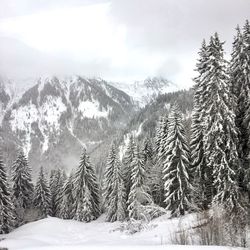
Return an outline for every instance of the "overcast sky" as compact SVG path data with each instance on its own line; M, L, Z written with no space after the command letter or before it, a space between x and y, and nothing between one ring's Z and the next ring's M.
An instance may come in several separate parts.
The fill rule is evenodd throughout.
M250 0L113 0L107 1L101 0L0 0L0 74L10 78L17 78L36 77L50 75L65 75L78 74L88 76L102 77L108 80L125 81L139 80L151 76L163 76L184 87L188 87L192 85L193 70L195 65L199 48L203 38L208 39L216 30L220 35L221 39L227 41L226 46L227 55L230 54L232 38L235 33L234 29L237 24L243 25L246 19L250 19Z

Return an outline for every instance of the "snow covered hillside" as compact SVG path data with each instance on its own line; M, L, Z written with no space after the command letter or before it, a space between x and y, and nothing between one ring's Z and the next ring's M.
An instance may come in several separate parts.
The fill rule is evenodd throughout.
M134 101L137 102L140 107L143 107L158 96L159 94L163 94L173 92L179 90L178 86L164 78L160 77L155 77L151 78L148 78L142 81L134 81L136 82L130 84L126 83L116 83L110 82L110 84L123 91L133 98Z
M11 233L9 235L3 236L4 240L0 242L0 247L6 247L11 250L20 249L18 250L37 249L50 250L58 249L62 250L89 249L101 249L105 250L112 249L134 249L153 250L158 249L181 250L198 250L202 249L207 250L225 250L230 248L225 247L205 246L185 246L171 245L171 237L174 232L178 230L180 226L187 229L191 226L195 224L195 216L191 214L182 218L170 219L169 220L167 215L162 216L152 221L148 224L147 228L140 232L131 235L120 231L117 229L121 226L121 222L108 223L104 221L104 216L100 217L98 220L88 223L79 222L71 220L64 220L52 217L27 224L15 230Z
M127 94L119 90L100 79L90 79L74 76L75 77L59 78L55 77L45 78L40 78L33 87L28 89L21 97L13 101L7 91L0 91L0 98L4 101L0 106L0 110L4 109L2 120L2 128L0 135L7 146L3 150L6 155L11 149L12 153L20 145L28 156L32 166L36 166L42 164L47 166L47 169L57 167L65 169L71 169L78 161L79 155L83 146L86 146L90 152L113 135L120 129L125 127L128 120L133 113L134 107L133 102ZM37 169L33 169L35 174ZM5 90L6 86L1 89Z

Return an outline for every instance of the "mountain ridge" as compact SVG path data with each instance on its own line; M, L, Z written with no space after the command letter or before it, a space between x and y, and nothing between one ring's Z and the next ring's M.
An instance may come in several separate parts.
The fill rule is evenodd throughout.
M106 153L108 146L115 137L121 130L125 129L136 112L140 112L140 106L137 100L135 100L121 89L116 88L112 83L98 78L85 78L80 76L60 77L53 76L51 77L42 77L37 80L36 84L29 88L18 98L12 100L12 104L4 112L4 116L2 119L2 127L0 131L0 136L5 144L5 153L11 155L9 165L14 158L17 150L21 147L28 156L31 164L40 166L46 164L47 169L58 168L70 169L78 164L78 159L83 147L87 147L92 154L94 163L99 163ZM170 87L169 81L165 80L160 83L161 79L153 78L146 81L136 83L137 91L143 86L144 90L154 90L148 92L149 102L156 98L157 93L159 94L163 87ZM101 151L102 157L95 152L96 150ZM158 81L154 88L154 82ZM39 167L35 167L36 172Z

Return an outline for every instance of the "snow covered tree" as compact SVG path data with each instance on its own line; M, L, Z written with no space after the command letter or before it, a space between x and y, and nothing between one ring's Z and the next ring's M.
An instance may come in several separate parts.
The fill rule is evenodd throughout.
M199 53L200 59L199 57L198 62L196 65L196 71L198 72L198 76L194 79L195 83L194 90L194 96L193 101L194 105L192 118L191 133L191 141L190 143L191 155L192 175L194 180L193 183L194 189L192 193L193 198L196 205L199 209L208 209L208 208L212 201L213 195L213 181L212 172L211 168L207 167L204 149L204 118L203 101L206 97L207 93L207 87L203 79L206 74L208 58L208 51L205 40L203 41L201 49Z
M125 189L124 182L121 170L121 164L116 154L116 150L114 145L112 145L108 156L106 169L105 172L105 180L104 184L105 188L104 194L105 200L105 205L107 213L107 215L106 220L112 222L118 220L123 221L126 217L126 193Z
M239 158L237 151L238 137L235 122L235 116L231 107L230 90L230 86L228 83L228 76L226 70L226 62L224 58L223 45L220 41L217 32L210 40L208 47L208 57L209 55L207 74L204 79L207 85L208 91L207 97L203 100L206 114L204 125L205 126L204 143L204 147L208 166L213 170L214 183L216 191L214 199L215 204L223 205L227 210L229 212L242 208L241 203L241 199L237 181L238 177Z
M134 157L132 162L131 165L132 170L131 175L132 186L131 187L128 199L128 208L129 218L132 219L138 220L139 219L143 219L144 217L143 210L143 206L152 203L152 199L149 193L148 187L145 184L146 171L145 170L145 160L141 152L140 151L138 144L135 148L134 153Z
M250 94L250 82L249 78L250 70L250 55L247 57L247 50L245 45L243 36L239 27L236 28L237 33L234 39L229 71L230 75L230 89L233 95L234 101L234 111L236 116L235 121L238 131L239 144L237 145L240 162L239 173L239 184L245 193L247 192L247 186L249 182L248 173L249 165L248 161L249 149L248 143L250 135L248 126L249 122L249 119L247 114L248 110L247 109L250 105L249 92ZM249 32L248 26L246 23L246 33Z
M152 187L152 195L155 203L161 206L164 206L164 193L163 172L163 163L165 160L165 155L167 144L166 145L166 140L168 133L168 120L167 116L161 116L159 120L159 121L156 132L155 145L156 143L155 152L155 167L154 169L155 179L154 183Z
M3 161L2 156L1 154L0 157L0 234L4 234L8 233L13 229L15 217L14 216L14 206L11 199L11 195L7 178L6 172Z
M34 203L35 207L39 209L42 217L47 217L50 213L51 215L51 209L50 204L51 206L50 195L50 191L48 183L46 177L45 178L43 167L41 167L38 178L35 188Z
M127 198L128 196L130 191L131 185L132 187L131 173L132 169L131 165L134 158L134 154L135 146L134 137L131 135L130 134L129 140L125 154L122 161L123 163L123 168L124 166L123 173L125 185L126 191Z
M50 176L50 184L51 202L51 216L53 216L60 217L62 200L63 196L63 188L66 177L65 172L60 169L56 169L58 170L52 170Z
M107 160L104 176L104 198L105 202L104 204L106 209L109 206L110 196L112 192L113 188L112 184L113 184L114 179L113 175L116 167L117 161L116 150L114 144L112 144L108 155Z
M164 183L165 199L166 208L171 211L172 216L184 215L186 210L187 212L191 205L191 199L190 195L192 187L191 185L190 152L189 147L186 140L186 134L183 126L182 121L181 113L177 104L172 106L171 111L169 115L169 125L168 134L166 142L168 146L165 153L166 154L166 158L163 164Z
M79 166L76 171L73 183L74 189L73 191L75 200L74 205L74 210L75 212L74 219L80 221L84 221L88 222L95 219L99 216L100 212L100 201L99 188L96 175L94 169L89 160L89 156L87 154L85 148L81 157Z
M149 187L151 196L156 195L154 196L158 196L160 191L159 186L159 176L158 169L156 166L155 161L155 157L152 144L149 138L146 137L143 142L142 145L142 154L144 158L145 163L145 185Z
M243 53L241 53L242 58L241 75L241 79L240 77L243 86L242 89L241 93L240 98L243 99L242 104L243 108L245 107L246 109L244 115L242 128L243 128L242 138L243 138L242 142L243 161L244 171L243 171L241 176L245 176L242 183L243 189L248 192L248 196L250 201L250 184L249 186L250 178L250 166L249 168L250 160L250 25L248 20L247 20L243 28Z
M67 219L73 219L75 213L74 208L74 201L73 188L74 190L73 181L73 172L72 172L67 180L64 185L63 189L62 206L61 204L60 218Z
M153 148L151 141L148 137L146 137L143 142L142 145L142 152L144 156L145 160L145 162L149 162L149 161L153 162L154 157L154 153Z
M34 186L33 185L31 175L31 169L29 168L27 159L24 154L21 150L18 155L17 159L14 163L12 169L12 174L13 192L15 209L18 219L21 223L24 217L25 209L30 208L32 203L33 197Z
M154 140L155 144L155 146L154 150L156 155L158 155L160 151L162 138L164 130L165 130L165 116L161 115L159 118L159 119L157 123L155 136Z

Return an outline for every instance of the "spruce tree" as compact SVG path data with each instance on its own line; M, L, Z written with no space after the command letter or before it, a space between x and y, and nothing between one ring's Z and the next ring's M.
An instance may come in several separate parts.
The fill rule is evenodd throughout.
M87 154L85 148L81 157L79 166L76 171L73 183L74 187L74 200L75 198L74 208L75 212L74 219L80 221L84 221L88 222L95 219L99 216L100 212L100 206L99 187L97 183L97 178L94 169L89 160L89 156Z
M58 169L56 170L52 170L50 176L50 184L51 202L51 216L60 217L61 211L62 198L63 194L62 195L64 183L66 178L64 171L60 170L62 169Z
M205 41L203 41L201 49L199 53L200 59L199 57L198 62L196 65L196 71L198 72L198 76L194 79L195 83L194 90L194 96L193 101L194 105L192 118L191 133L191 140L190 144L191 154L191 159L193 182L194 189L192 193L193 198L196 205L199 209L208 209L212 201L213 195L213 181L212 172L211 168L207 167L204 149L204 118L205 116L203 108L203 101L207 95L207 86L203 80L206 74L208 58L208 51L207 46Z
M112 145L108 156L106 169L105 174L105 190L104 194L105 200L105 205L107 213L106 220L112 222L118 220L122 221L125 219L126 215L126 194L125 189L124 182L121 170L121 164L116 154L116 150L114 145Z
M186 211L190 209L191 204L191 200L190 193L192 188L191 184L190 153L189 147L186 140L186 134L182 122L182 117L179 108L176 104L172 106L171 111L169 115L169 127L168 134L166 142L168 146L166 150L166 159L163 164L164 183L165 199L166 209L171 211L172 216L184 215Z
M149 194L149 190L147 186L145 184L146 173L145 168L145 161L143 156L141 152L140 151L138 144L135 148L133 162L132 160L131 167L132 168L131 177L132 185L130 191L128 199L128 208L129 218L132 219L138 220L139 219L143 219L143 206L153 202L152 201L151 197Z
M163 172L163 163L165 160L165 154L167 145L166 140L168 133L168 117L166 116L161 116L159 120L158 128L155 141L156 142L155 155L155 172L156 178L154 184L152 188L152 195L155 203L161 206L164 206L164 193Z
M155 143L155 147L154 150L156 155L158 155L160 151L161 147L162 136L163 136L165 129L165 123L166 125L165 120L166 120L165 116L161 115L158 120L156 128L155 139L154 138Z
M150 193L152 197L152 198L157 200L156 196L159 196L160 189L157 187L159 187L158 182L159 184L159 177L158 170L155 163L155 158L152 144L149 138L147 137L146 137L143 142L142 145L142 154L144 158L145 163L145 185L149 187Z
M107 160L106 167L104 175L104 193L105 207L108 208L109 206L110 196L113 190L113 185L114 177L113 177L117 162L116 150L114 144L112 144L108 155Z
M123 173L125 185L127 198L128 198L132 184L131 175L132 168L131 165L134 158L135 145L134 138L132 135L130 135L129 140L125 154L122 161L123 163Z
M12 169L12 174L13 192L15 209L19 222L22 222L25 212L26 209L31 207L33 196L34 188L31 177L31 169L29 168L27 159L24 154L21 150L18 155L17 159L14 163Z
M41 167L38 178L35 188L35 192L34 203L35 207L39 209L42 217L47 217L50 213L51 215L51 209L50 204L51 206L51 199L50 201L51 196L50 195L50 191L48 183L46 177L45 178L43 167Z
M73 188L74 190L73 181L73 173L71 173L69 177L65 183L63 189L62 205L61 206L60 218L67 219L73 219L75 213L74 208L74 201Z
M250 179L246 178L248 175L248 171L249 166L248 159L249 150L248 143L250 132L249 134L248 125L249 121L247 121L247 107L249 107L250 102L248 94L250 91L250 82L248 78L247 68L249 68L248 70L250 73L250 56L247 60L247 55L245 47L244 40L243 36L239 27L237 27L236 30L237 34L234 38L233 46L233 50L231 55L230 68L229 66L230 80L229 82L230 86L230 90L232 94L232 100L234 100L233 105L234 103L233 109L235 113L235 121L237 129L239 141L237 145L237 149L239 156L240 161L239 172L239 185L246 194L247 190L247 184Z
M0 212L0 234L4 234L8 233L13 229L15 217L14 216L14 207L13 203L11 199L11 195L7 178L6 172L1 153L0 156Z
M244 90L245 88L247 92L243 93L243 89L241 95L247 95L245 99L244 98L245 102L244 104L246 108L246 110L244 114L243 124L243 128L245 129L243 133L243 136L245 136L245 140L243 146L244 167L244 171L243 175L245 176L243 183L243 187L248 190L249 201L250 199L250 189L249 185L250 179L250 166L249 168L250 160L250 25L248 20L247 20L243 28L243 46L244 50L243 55L242 55L244 59L243 58L242 69L243 67L242 75L242 79L244 86Z
M216 194L214 198L214 203L224 206L228 212L231 212L242 208L241 203L241 199L237 181L238 179L238 175L239 159L237 151L238 137L235 122L235 117L231 103L230 86L228 82L228 77L226 69L226 62L224 58L223 45L220 41L217 32L210 40L208 48L208 56L209 56L206 80L208 91L207 97L204 101L204 107L207 115L204 124L205 128L204 143L205 152L208 166L213 170L214 184Z

